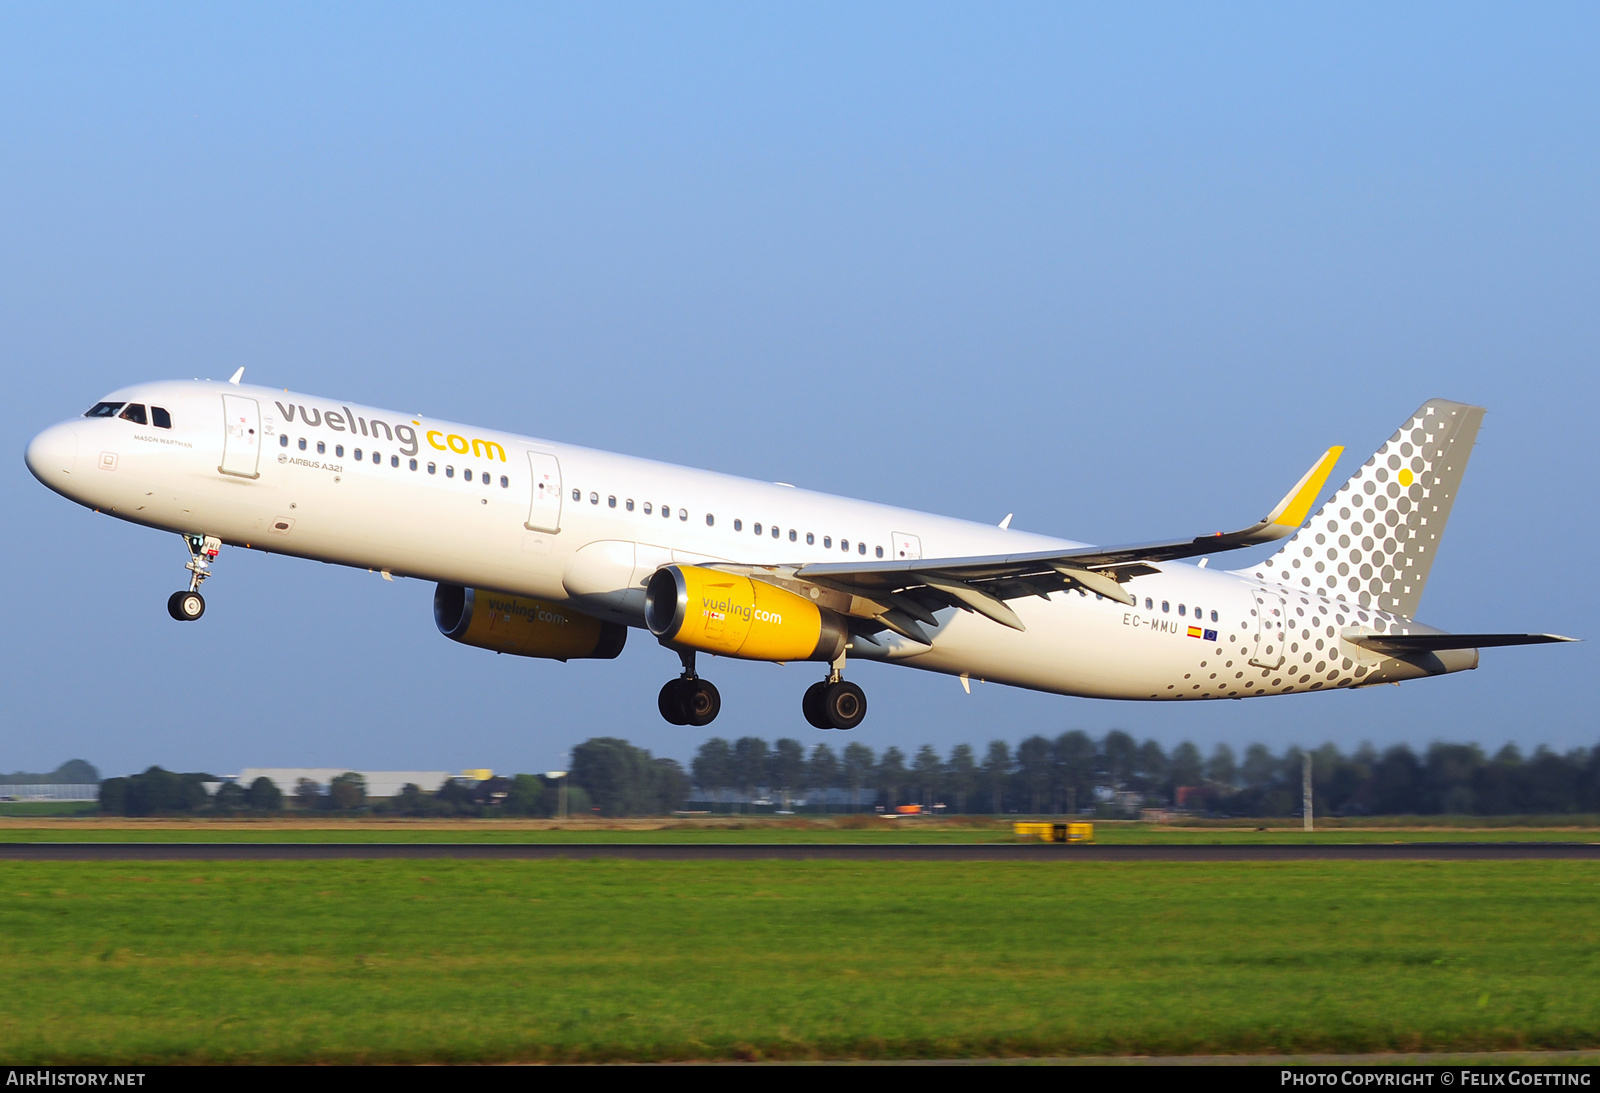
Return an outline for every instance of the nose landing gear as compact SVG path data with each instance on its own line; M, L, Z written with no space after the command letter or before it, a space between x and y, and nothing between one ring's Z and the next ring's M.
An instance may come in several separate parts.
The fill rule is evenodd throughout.
M721 703L720 695L716 687L708 681L699 678L695 672L695 655L693 651L683 651L679 653L685 669L681 678L668 681L658 694L658 710L669 724L702 727L711 723L719 715Z
M199 619L205 611L205 601L199 591L200 586L210 575L210 564L220 554L221 542L217 537L201 535L183 535L191 557L185 568L192 573L189 590L174 593L167 602L167 608L170 616L177 621L194 621Z

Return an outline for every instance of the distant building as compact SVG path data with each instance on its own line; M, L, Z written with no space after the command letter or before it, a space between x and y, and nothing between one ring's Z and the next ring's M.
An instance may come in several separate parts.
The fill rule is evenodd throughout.
M99 798L99 784L43 783L39 784L0 784L0 801L93 801Z
M335 778L346 773L360 774L366 782L366 795L370 798L397 797L406 784L410 783L429 793L436 792L452 777L447 771L367 771L348 768L246 768L230 780L247 789L259 776L271 780L285 797L292 797L301 778L307 779L325 788Z

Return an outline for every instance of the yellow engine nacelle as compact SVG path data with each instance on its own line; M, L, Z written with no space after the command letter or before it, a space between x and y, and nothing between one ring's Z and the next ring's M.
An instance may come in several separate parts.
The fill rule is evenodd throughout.
M769 661L814 660L833 661L844 648L848 633L843 618L798 595L765 582L702 567L670 565L657 571L647 584L645 608L646 622L651 632L663 641L719 655Z
M618 656L626 643L627 628L621 624L605 622L563 607L533 599L442 584L437 585L434 601L435 623L442 634L464 644L515 655L556 659L610 659Z

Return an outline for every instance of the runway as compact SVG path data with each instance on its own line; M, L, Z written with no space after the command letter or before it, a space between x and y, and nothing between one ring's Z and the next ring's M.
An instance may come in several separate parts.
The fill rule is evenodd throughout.
M1600 843L1525 842L1471 843L1120 845L989 844L696 844L626 843L598 844L517 843L118 843L0 843L0 861L274 861L446 859L463 860L807 861L1012 862L1063 864L1094 862L1227 862L1600 860Z

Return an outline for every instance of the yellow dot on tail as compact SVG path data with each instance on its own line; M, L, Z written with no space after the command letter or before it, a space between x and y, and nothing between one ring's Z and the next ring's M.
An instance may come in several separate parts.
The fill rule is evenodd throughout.
M1402 468L1399 473L1398 480L1403 487L1409 487L1413 481L1413 476L1412 471L1408 468Z

